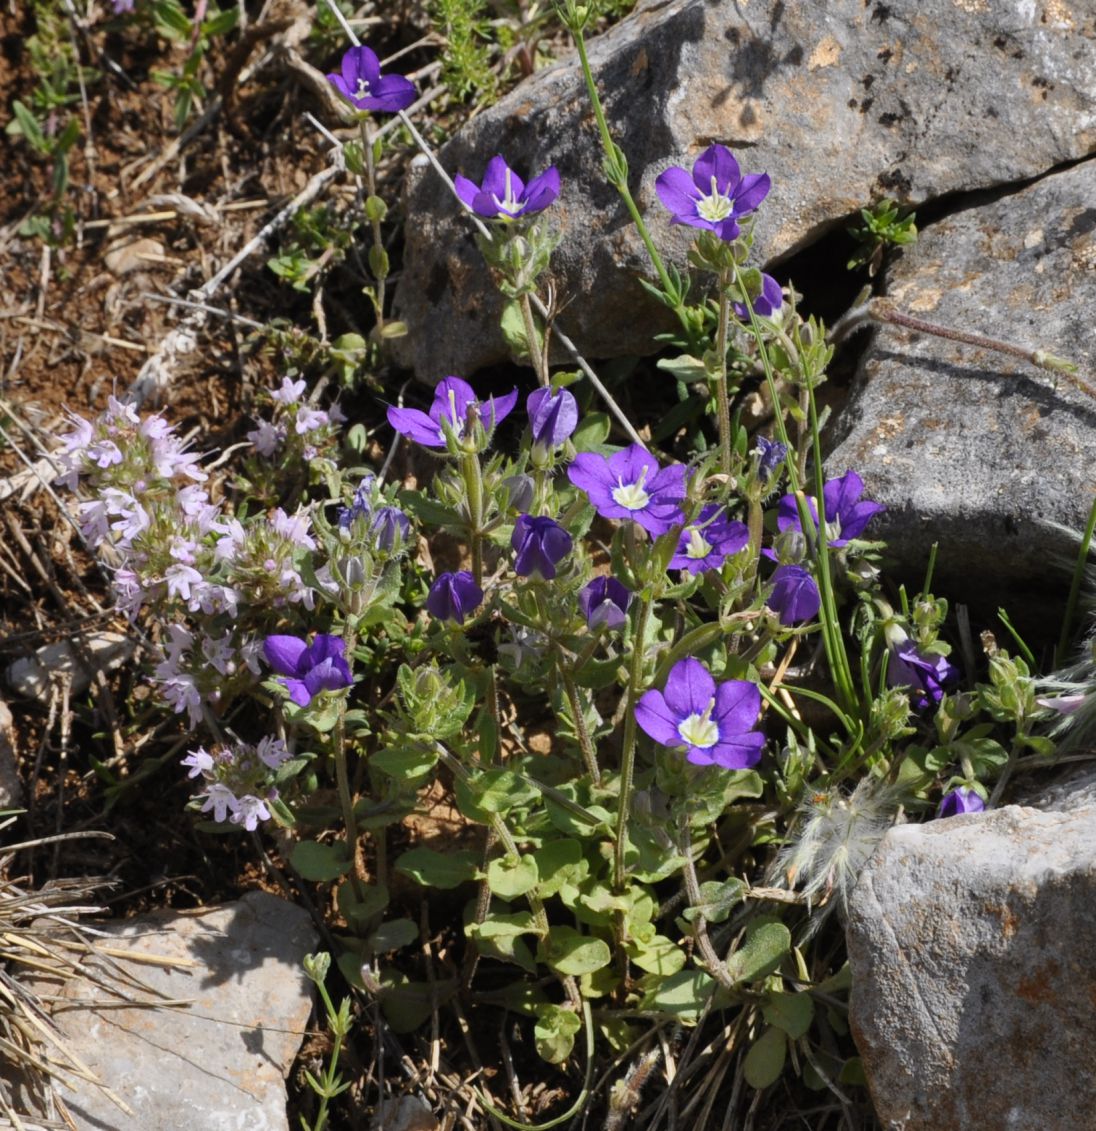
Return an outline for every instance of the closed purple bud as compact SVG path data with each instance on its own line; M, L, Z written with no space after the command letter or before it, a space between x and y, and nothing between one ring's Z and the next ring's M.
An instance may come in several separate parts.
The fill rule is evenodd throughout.
M411 525L407 515L396 507L384 506L377 510L370 523L370 529L374 536L377 549L388 552L398 551L406 541L410 533Z
M972 813L984 811L985 803L981 796L971 787L959 787L946 794L940 803L937 813L937 818L944 818L967 813Z
M911 704L915 710L923 710L940 702L945 690L945 686L958 680L959 670L940 654L923 655L912 642L907 639L892 649L887 671L887 683L893 687L904 687L908 689Z
M818 614L821 602L817 584L807 569L800 565L780 565L772 575L773 589L765 604L779 614L780 623L785 626L791 626L811 620Z
M752 297L750 304L755 314L759 317L770 318L781 309L783 301L781 287L777 280L767 274L761 273L761 290L757 295ZM746 323L750 321L749 309L745 303L734 302L733 307L738 318Z
M532 576L552 580L556 575L556 565L572 551L572 538L555 520L545 516L535 517L524 513L517 519L512 537L512 547L515 552L515 571L521 576Z
M574 396L566 389L540 388L530 394L527 400L527 408L534 444L550 449L562 445L574 432L578 422L578 407Z
M627 612L632 596L631 592L615 578L610 576L598 576L588 583L579 593L579 607L589 627L595 629L603 625L613 631L623 627L627 619Z
M433 616L440 620L450 620L460 624L483 602L483 593L470 572L466 571L444 572L437 577L431 587L426 600L426 607Z
M758 478L762 484L766 484L771 478L788 453L785 445L778 441L774 441L759 435L756 439L756 452L759 456L758 469Z
M535 483L531 476L523 474L517 474L503 480L503 485L508 492L510 509L525 513L533 503L535 488Z

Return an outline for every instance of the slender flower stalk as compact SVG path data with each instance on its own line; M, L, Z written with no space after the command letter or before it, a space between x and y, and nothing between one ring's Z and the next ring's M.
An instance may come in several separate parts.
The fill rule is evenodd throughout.
M639 597L635 634L629 672L621 760L614 865L614 887L622 891L627 885L626 853L628 820L630 816L637 732L636 706L642 690L647 631L651 610L651 598L642 593Z
M377 334L384 334L384 315L388 269L388 255L384 246L381 222L384 204L376 194L376 174L373 136L367 120L363 118L360 124L361 137L364 154L367 195L366 210L371 226L372 244L369 255L369 263L375 279L375 292L373 298L376 320Z
M559 653L559 671L570 708L582 756L591 779L595 785L600 784L601 778L595 750L587 727L584 713L571 668Z
M720 449L720 468L724 475L731 474L732 447L731 432L730 400L727 385L727 341L730 316L730 300L727 293L730 280L729 273L725 268L720 272L719 285L719 309L716 346L719 368L716 378L717 415Z

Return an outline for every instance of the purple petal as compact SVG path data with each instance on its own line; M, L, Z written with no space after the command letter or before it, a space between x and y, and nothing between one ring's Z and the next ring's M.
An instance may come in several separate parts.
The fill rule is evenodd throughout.
M314 696L324 690L337 690L348 686L353 682L345 660L337 657L329 657L309 670L304 678L305 685L310 694Z
M492 194L483 190L479 190L473 199L472 204L473 210L479 215L485 218L493 218L503 213Z
M322 663L327 660L336 658L345 662L345 641L340 637L330 634L317 634L312 643L303 653L299 662L299 670L310 668Z
M628 485L638 483L642 477L649 494L651 485L657 480L660 469L656 459L641 445L633 444L628 447L612 455L608 461L608 466L614 486L618 483Z
M371 85L372 95L370 101L375 104L366 108L392 113L405 109L415 101L418 92L413 82L402 75L390 75L381 77Z
M439 382L435 389L434 400L428 412L429 417L439 426L442 419L446 419L456 432L461 433L466 423L469 406L479 401L471 385L458 376L447 376Z
M572 484L587 493L592 503L599 508L604 505L615 505L610 492L616 485L616 479L610 468L609 461L604 457L595 453L579 453L568 468L567 475Z
M741 230L736 218L731 216L710 226L720 239L726 242L731 242L738 238Z
M654 476L649 478L647 482L647 490L652 496L656 496L660 502L670 501L677 502L684 500L686 492L686 467L681 464L672 464L667 467L658 471Z
M771 179L768 174L753 174L744 176L734 193L735 214L741 215L757 208L771 190Z
M714 144L704 151L694 164L692 178L693 182L703 195L710 195L712 190L712 180L714 176L716 189L722 194L727 194L738 185L741 175L739 164L729 149L719 144Z
M642 695L636 704L635 711L636 721L646 734L659 744L669 747L679 747L683 744L677 729L677 720L666 702L662 692L655 690L649 690Z
M421 410L391 406L387 410L387 420L396 431L425 446L432 447L445 447L445 439L438 424Z
M572 435L577 426L579 414L576 398L566 389L539 388L529 395L526 404L533 440L547 447L557 447Z
M766 603L779 614L780 624L790 626L814 619L820 608L821 599L817 585L808 570L800 565L782 565L774 573L772 579L774 588Z
M298 675L300 659L308 647L303 639L289 635L270 635L264 640L263 647L264 656L274 670L283 675Z
M825 517L827 522L835 521L855 504L863 492L863 483L860 477L855 471L849 470L840 479L831 479L824 484L823 492Z
M454 178L454 187L459 198L468 208L473 208L475 198L480 191L477 185L466 177L458 173Z
M751 682L743 680L730 680L720 683L715 693L716 705L712 716L719 726L720 743L731 741L732 736L747 737L746 733L752 730L758 718L761 702L760 690Z
M489 161L485 171L482 183L482 191L500 200L505 200L507 196L507 175L508 173L512 199L519 200L525 187L521 178L511 170L507 163L501 155L497 155Z
M291 700L299 706L304 707L309 705L312 697L304 680L293 678L284 679L284 684L289 692Z
M680 721L694 714L701 714L707 710L716 694L716 687L712 676L700 661L688 656L674 665L668 676L664 693L667 704Z
M549 206L559 195L561 186L560 175L556 166L550 166L545 172L533 178L525 188L524 197L525 206L523 211L527 213L538 212Z
M795 494L785 494L779 501L777 507L777 527L780 532L791 529L802 530ZM808 496L806 502L810 513L817 526L818 517L814 499Z
M341 74L330 73L326 75L328 80L344 98L353 102L352 88L347 85L346 81Z
M841 528L841 537L846 540L857 538L861 535L872 517L886 510L885 505L869 500L862 500L857 503L842 517Z
M491 397L481 406L480 417L485 429L489 431L509 415L517 403L518 391L515 387L510 393L496 397Z
M655 185L656 192L661 202L673 215L675 222L686 222L685 217L697 218L697 205L698 193L691 176L684 168L673 166L664 171L656 180Z
M378 57L372 49L364 45L347 49L341 60L341 70L342 76L351 93L350 98L357 89L359 79L364 79L371 90L380 77L380 66Z
M981 796L974 790L968 787L959 787L945 795L940 804L937 813L937 819L968 813L972 813L984 811L985 803Z
M765 739L764 735L754 732L734 736L730 741L721 741L709 749L708 753L711 762L729 770L737 770L751 768L761 760Z
M650 535L657 538L684 522L685 514L681 508L672 503L651 503L643 511L630 511L622 509L624 514L608 517L620 517L630 519L635 522ZM600 512L607 515L607 511Z

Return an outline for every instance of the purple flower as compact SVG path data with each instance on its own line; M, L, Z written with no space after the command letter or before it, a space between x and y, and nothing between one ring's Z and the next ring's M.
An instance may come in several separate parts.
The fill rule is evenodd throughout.
M749 540L749 531L745 524L728 519L720 506L714 504L703 507L697 520L683 529L674 557L669 561L669 568L685 570L692 574L720 567L726 558L737 553L746 546Z
M501 156L496 156L488 162L481 187L459 173L453 180L457 194L464 204L480 216L488 218L498 217L505 221L542 211L558 197L560 190L560 176L555 166L551 166L543 173L535 177L527 184L510 168Z
M763 485L770 480L779 466L783 461L787 453L787 448L783 443L769 439L763 436L757 436L755 452L759 457L757 472L760 481Z
M599 576L592 579L579 593L579 606L589 628L595 629L602 625L612 630L616 630L623 627L627 619L627 612L632 594L624 585L612 576Z
M515 571L521 576L538 576L546 580L552 580L556 575L556 566L572 550L572 538L560 524L548 517L522 514L516 522L511 541L512 548L515 552Z
M441 620L452 620L460 624L483 602L483 593L468 570L456 572L444 572L437 577L431 587L426 600L426 607L433 616Z
M657 178L655 188L661 202L673 215L671 222L711 230L723 241L733 241L740 233L738 219L757 208L770 191L771 181L767 174L743 176L736 160L728 148L717 144L709 147L696 161L691 174L682 167L670 167Z
M293 702L302 707L308 706L314 696L325 690L337 690L351 685L353 681L345 655L345 642L339 637L327 634L318 634L310 646L301 638L289 635L270 635L263 642L263 652L267 661L276 672L287 677L284 682Z
M398 508L391 506L385 506L378 509L372 516L369 528L374 537L376 548L387 553L397 550L406 542L411 530L411 524L407 515Z
M342 57L340 74L328 74L327 78L338 91L358 109L394 113L404 109L413 103L417 93L414 84L402 75L381 76L378 56L368 47L363 45L349 48Z
M971 813L984 811L985 803L981 796L971 787L958 787L945 795L941 801L936 814L937 818L944 818L966 813Z
M488 433L512 411L518 396L517 390L498 398L492 397L481 403L470 385L460 377L450 376L443 379L436 388L433 402L427 413L417 409L389 407L387 411L388 421L395 430L427 447L446 447L445 434L441 424L442 419L460 440L464 438L468 429L470 417L478 421Z
M823 487L824 506L828 545L838 549L862 534L869 520L876 514L886 510L883 504L859 498L863 491L863 480L853 471L848 471L842 478L828 480ZM802 528L794 494L786 494L779 501L777 511L777 526L779 531ZM814 521L819 521L814 498L807 498L807 504Z
M135 0L112 0L112 8L114 16L120 15L134 11Z
M781 309L783 301L781 287L777 280L765 273L761 273L762 286L760 292L753 297L750 304L757 317L770 318ZM750 322L750 314L746 304L735 302L733 308L738 318L745 322Z
M780 623L786 627L812 620L819 612L821 600L817 585L807 568L801 565L781 565L772 574L773 590L765 602L771 609L779 614Z
M574 432L578 422L578 407L574 396L565 389L539 388L528 396L526 404L532 433L533 443L545 449L551 449L562 445Z
M636 705L636 719L643 730L658 743L671 748L685 747L687 761L699 765L716 765L732 770L751 768L760 761L765 736L754 730L760 707L760 692L750 681L731 680L716 684L708 670L696 659L690 657L678 662L670 671L664 692L653 690L646 691Z
M680 504L684 501L686 470L683 465L673 465L661 470L654 457L639 444L634 444L608 458L592 453L580 453L568 468L568 476L571 482L586 493L602 517L634 520L654 537L664 533L684 520Z
M915 710L921 710L939 703L943 696L946 684L954 683L958 678L958 669L943 656L937 654L923 655L909 639L892 648L887 671L887 682L892 687L906 687L909 691L911 703Z

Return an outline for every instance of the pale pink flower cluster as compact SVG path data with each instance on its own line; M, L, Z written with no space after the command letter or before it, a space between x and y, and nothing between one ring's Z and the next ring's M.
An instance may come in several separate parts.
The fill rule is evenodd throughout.
M246 434L260 455L267 459L282 458L300 458L308 462L330 449L338 437L339 427L347 419L337 404L325 410L318 408L304 400L306 383L303 379L293 380L286 375L278 389L269 391L268 395L273 405L273 416L272 420L256 419L257 427Z
M201 778L202 787L194 799L202 802L200 809L202 813L212 813L213 819L220 823L228 822L241 826L248 831L254 831L260 822L270 820L271 814L268 803L277 797L275 774L291 756L282 739L266 736L256 745L242 743L216 748L212 753L201 747L189 752L181 763L189 768L188 778Z

